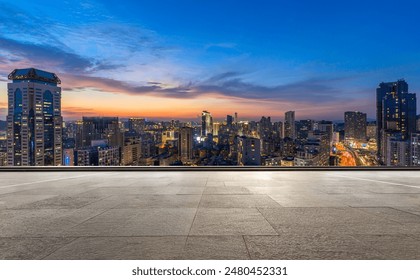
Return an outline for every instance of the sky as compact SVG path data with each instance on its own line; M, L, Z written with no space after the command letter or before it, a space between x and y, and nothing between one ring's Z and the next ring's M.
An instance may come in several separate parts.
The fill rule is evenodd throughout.
M345 111L361 111L367 113L369 118L375 119L375 90L380 82L394 81L403 78L408 82L410 91L420 93L420 4L417 0L384 1L342 1L310 0L291 1L275 0L243 1L223 0L201 1L187 0L169 1L118 1L114 0L86 1L0 1L0 119L5 120L7 104L7 75L15 69L33 67L56 73L62 81L62 112L66 120L88 116L146 117L150 119L168 119L197 120L202 110L210 111L216 120L238 112L239 119L258 119L262 116L270 116L275 120L284 119L284 112L294 110L297 119L342 120Z

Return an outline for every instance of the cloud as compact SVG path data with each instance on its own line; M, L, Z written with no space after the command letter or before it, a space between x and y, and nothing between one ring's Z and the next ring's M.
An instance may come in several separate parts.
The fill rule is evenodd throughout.
M230 98L253 100L268 100L288 102L310 102L314 104L329 104L350 99L339 90L330 85L336 80L321 78L303 80L287 84L279 85L270 87L247 82L239 77L244 73L238 72L224 72L216 75L202 82L188 83L188 84L172 86L157 82L149 82L144 85L137 85L126 82L108 78L85 76L69 76L62 79L64 84L70 84L73 86L64 88L66 90L73 90L82 91L88 88L93 88L100 91L132 95L148 95L161 97L180 98L198 98L201 96L212 96L216 95L222 98Z
M23 59L29 59L34 65L38 65L42 68L46 67L56 69L54 70L76 73L86 73L98 70L99 69L114 69L118 66L80 56L74 53L67 52L57 47L46 45L41 45L25 42L19 42L11 39L1 38L0 36L0 49L11 53L15 56L21 57Z

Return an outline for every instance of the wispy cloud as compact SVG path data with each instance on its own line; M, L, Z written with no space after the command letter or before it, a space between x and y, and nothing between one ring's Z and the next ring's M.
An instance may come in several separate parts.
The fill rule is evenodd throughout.
M118 65L113 65L87 58L73 53L67 52L57 47L48 45L41 45L30 43L20 42L13 40L4 38L0 38L0 49L23 59L28 59L36 66L43 68L52 68L60 71L78 73L85 73L94 71L100 69L105 69L116 68Z

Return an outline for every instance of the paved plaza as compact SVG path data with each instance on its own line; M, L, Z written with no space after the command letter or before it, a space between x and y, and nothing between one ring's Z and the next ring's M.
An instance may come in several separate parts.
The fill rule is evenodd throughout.
M261 171L239 172L220 171L162 172L158 171L128 172L120 171L100 172L0 172L0 259L363 259L420 259L420 171Z

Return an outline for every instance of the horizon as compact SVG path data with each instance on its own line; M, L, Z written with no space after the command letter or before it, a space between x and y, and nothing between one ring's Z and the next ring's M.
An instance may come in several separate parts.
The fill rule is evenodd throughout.
M137 3L133 1L80 1L76 3L60 3L44 0L34 3L18 0L11 4L0 0L0 119L5 119L7 104L7 75L15 69L32 67L56 73L62 81L62 116L68 120L75 120L85 116L116 116L123 118L138 116L150 119L166 119L195 120L202 110L207 109L215 119L224 119L227 114L239 113L240 119L257 120L263 116L271 116L273 120L283 120L285 111L296 111L296 119L342 120L346 111L359 111L367 113L368 119L375 119L375 90L379 83L405 79L409 85L409 91L415 93L420 90L420 54L416 47L420 41L420 33L415 24L416 12L420 5L411 1L401 1L405 13L394 12L392 22L387 20L386 14L395 7L392 1L383 1L380 5L358 1L343 4L329 1L291 3L284 1L262 1L257 4L234 1L216 1L199 5L191 1L172 3L168 1ZM389 45L390 34L396 34L404 40Z

